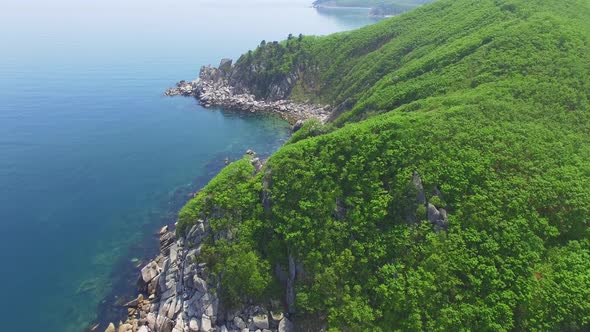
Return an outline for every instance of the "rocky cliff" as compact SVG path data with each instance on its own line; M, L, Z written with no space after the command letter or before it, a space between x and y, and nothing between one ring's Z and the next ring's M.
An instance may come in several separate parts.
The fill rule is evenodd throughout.
M267 303L256 303L240 308L226 308L216 294L221 284L207 272L207 265L201 258L201 250L205 240L212 236L218 237L223 235L212 234L209 221L205 219L197 221L183 237L179 237L165 225L159 232L160 251L158 256L145 265L141 270L138 280L138 297L125 304L128 309L128 319L116 325L110 323L105 332L156 332L239 331L243 332L252 331L269 331L287 332L292 331L293 327L283 306L278 300ZM262 168L262 163L250 149L247 153L251 156L251 162L259 172Z
M234 66L231 59L223 59L218 67L206 66L202 67L198 78L192 81L180 81L175 86L165 91L165 96L191 96L197 98L205 108L220 107L225 109L257 113L269 113L276 114L293 123L313 118L325 122L329 119L332 109L329 105L322 105L295 102L288 99L289 93L298 79L295 73L288 74L265 86L263 91L259 86L259 82L255 79L257 71L256 66Z

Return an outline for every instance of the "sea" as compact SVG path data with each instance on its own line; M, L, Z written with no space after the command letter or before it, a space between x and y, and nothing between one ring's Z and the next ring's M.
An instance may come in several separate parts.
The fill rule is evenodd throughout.
M77 332L99 323L98 331L104 331L106 321L123 318L125 312L120 303L132 295L139 267L157 251L156 231L164 224L173 224L179 209L225 165L225 160L237 160L248 148L268 157L287 140L290 134L290 124L274 116L230 112L219 109L204 109L192 98L162 96L165 89L182 79L195 79L202 65L217 64L224 57L235 58L264 41L283 40L290 34L323 35L357 28L374 22L365 10L315 10L308 0L189 0L164 1L142 0L51 0L3 0L0 4L0 270L0 331Z

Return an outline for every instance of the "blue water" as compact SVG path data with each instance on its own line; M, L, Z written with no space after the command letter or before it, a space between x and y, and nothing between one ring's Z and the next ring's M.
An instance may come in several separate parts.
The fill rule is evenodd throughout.
M263 40L284 39L289 33L324 34L358 27L372 22L368 17L352 13L321 14L310 8L307 0L211 0L143 1L4 0L0 5L0 270L2 331L81 331L96 319L100 302L113 291L113 281L121 270L135 269L134 255L141 259L157 242L141 245L163 222L173 222L174 214L190 192L195 190L221 168L226 157L234 159L250 148L267 155L277 149L289 135L289 127L285 122L270 116L253 116L203 109L192 98L162 98L162 92L177 80L195 78L201 65L218 62L221 57L235 57Z

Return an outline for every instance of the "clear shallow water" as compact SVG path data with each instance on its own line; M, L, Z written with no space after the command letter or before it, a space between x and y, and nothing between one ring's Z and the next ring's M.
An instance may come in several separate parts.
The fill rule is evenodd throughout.
M0 281L4 300L0 302L0 317L3 331L80 331L97 317L97 307L114 289L130 281L117 279L136 268L129 258L149 255L157 241L145 241L162 223L172 221L175 213L190 192L201 186L222 167L224 157L237 158L250 147L266 155L277 149L289 135L287 123L272 117L244 115L203 109L191 98L162 98L162 92L177 80L195 78L201 65L218 62L221 57L235 57L262 41L284 39L288 33L324 34L358 27L372 22L368 17L347 12L321 14L310 8L307 0L200 1L177 0L173 3L139 0L87 2L62 0L47 2L36 0L12 1L0 3L0 197Z

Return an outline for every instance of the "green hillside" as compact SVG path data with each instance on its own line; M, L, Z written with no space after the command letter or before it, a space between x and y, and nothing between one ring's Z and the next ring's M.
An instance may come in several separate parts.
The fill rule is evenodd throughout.
M296 100L313 100L338 105L342 113L327 127L311 121L271 158L263 171L256 174L247 159L231 164L180 212L178 231L181 235L197 218L208 218L216 234L204 249L210 271L222 281L219 291L225 305L284 298L285 286L275 277L276 265L288 270L290 254L299 266L295 287L295 320L328 324L329 329L351 331L435 330L518 331L580 331L590 328L590 2L582 0L441 0L402 15L356 31L321 37L292 38L280 43L265 43L237 61L237 78L251 86L259 97L266 97L265 87L296 73L298 80L287 95ZM415 172L420 176L428 204L448 211L448 226L428 222L427 205L420 201Z

